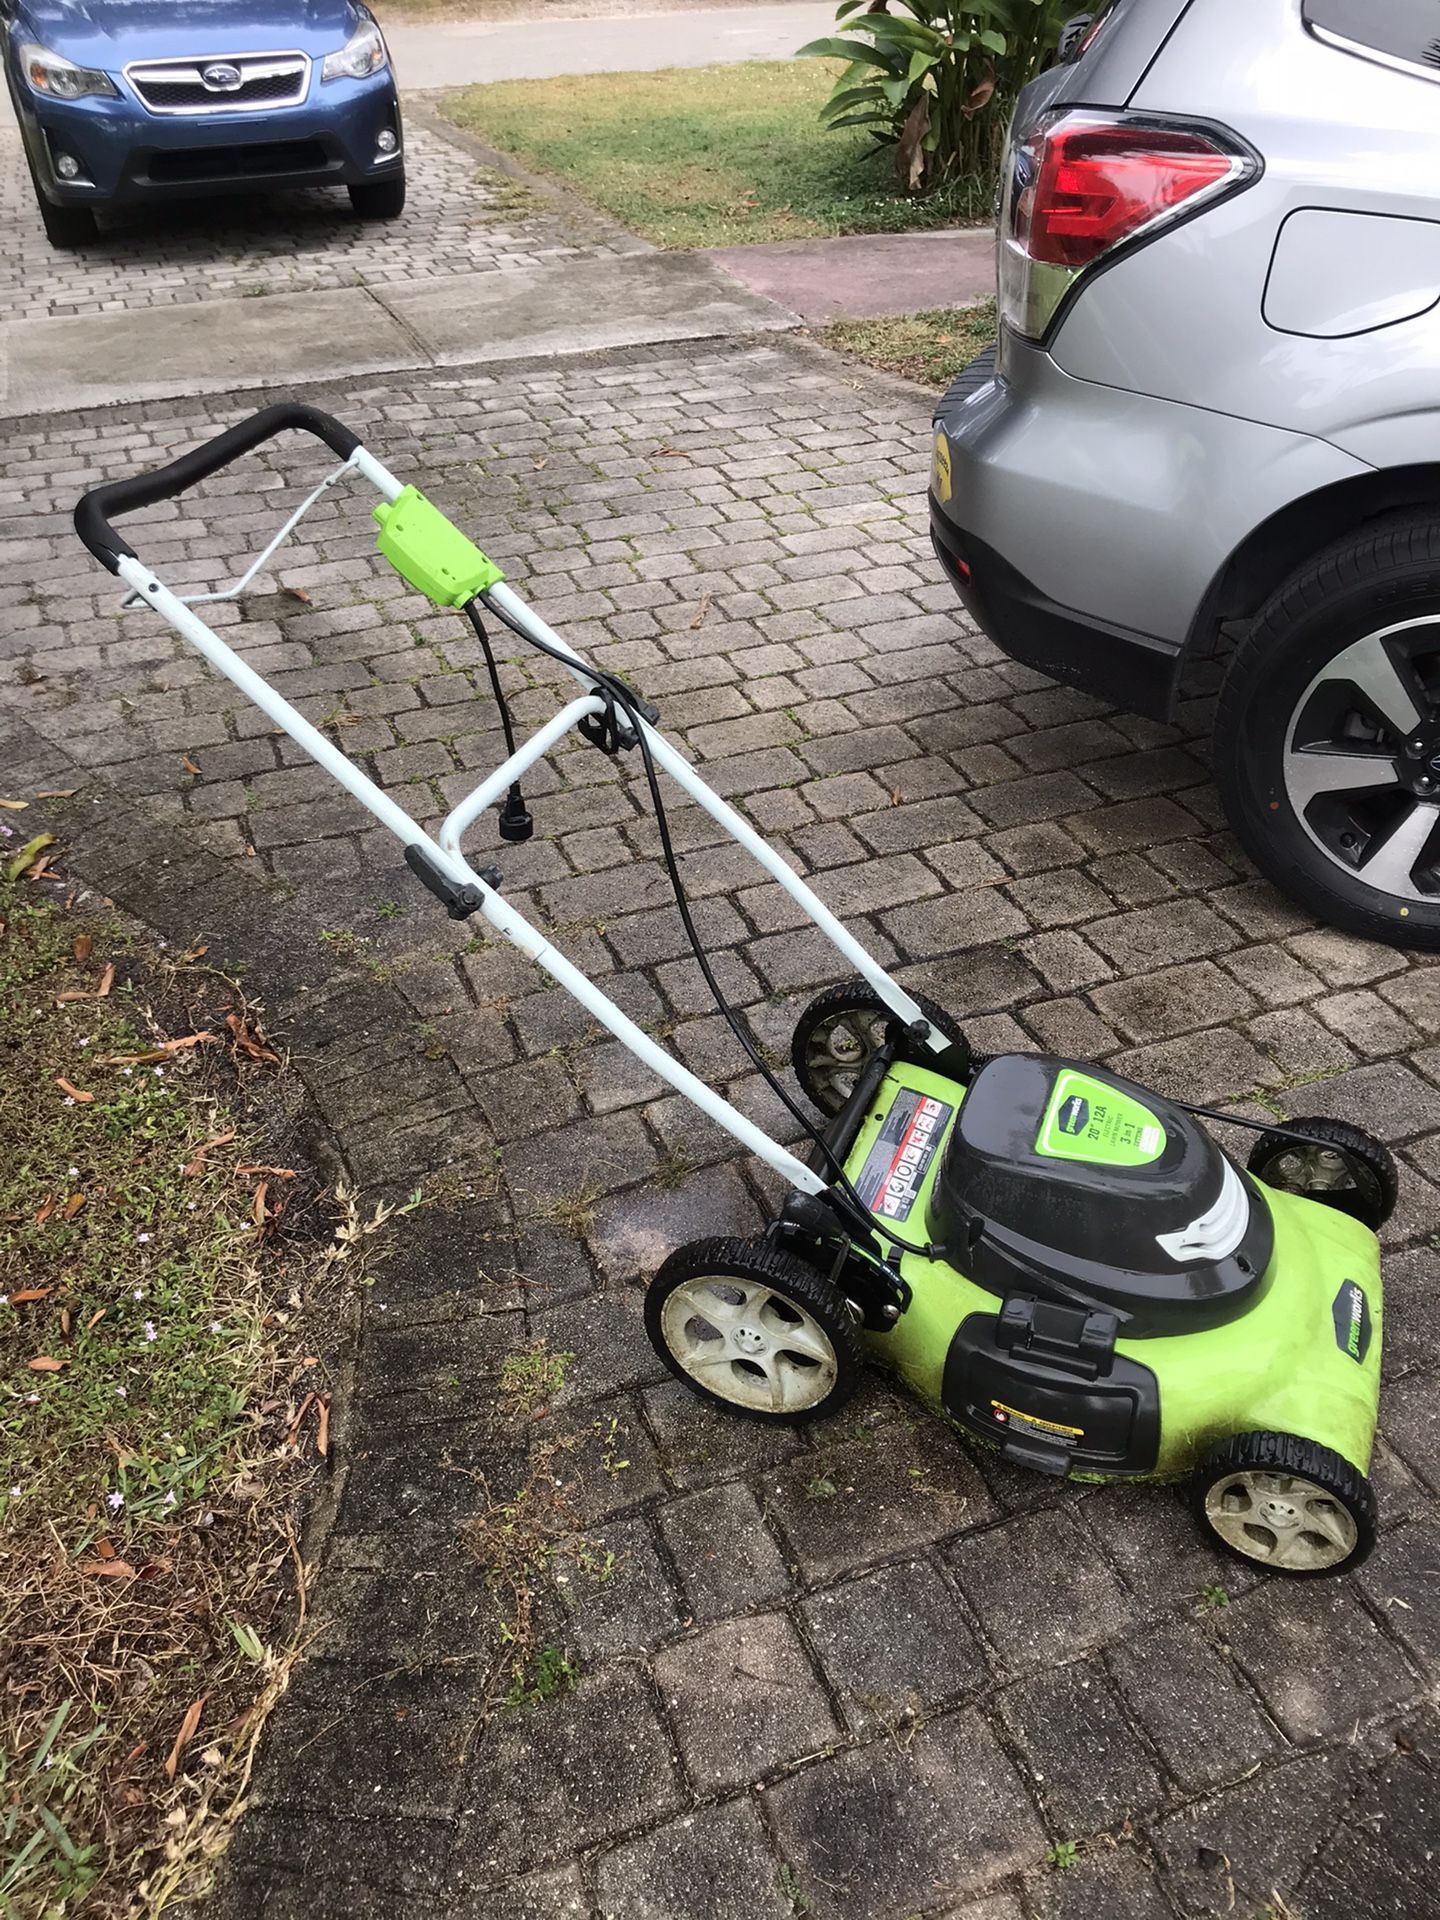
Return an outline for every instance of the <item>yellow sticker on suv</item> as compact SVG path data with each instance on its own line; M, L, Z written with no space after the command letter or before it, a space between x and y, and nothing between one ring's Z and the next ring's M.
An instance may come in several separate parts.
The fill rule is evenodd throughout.
M936 499L943 505L950 502L952 494L952 477L950 448L944 432L936 430L934 441L931 477L931 487Z

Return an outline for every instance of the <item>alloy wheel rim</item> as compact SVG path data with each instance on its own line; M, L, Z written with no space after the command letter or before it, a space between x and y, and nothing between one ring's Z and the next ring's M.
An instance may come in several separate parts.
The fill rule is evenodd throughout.
M674 1288L662 1307L661 1330L667 1350L690 1378L720 1398L753 1411L794 1414L816 1408L834 1388L839 1370L833 1343L819 1322L793 1298L766 1284L722 1275L696 1277Z
M1210 1527L1228 1546L1256 1563L1285 1571L1322 1572L1342 1564L1354 1551L1359 1537L1356 1521L1344 1504L1329 1490L1301 1476L1255 1469L1243 1469L1221 1476L1205 1492L1205 1514Z
M1288 801L1304 832L1330 863L1384 895L1410 902L1440 904L1440 616L1428 615L1375 630L1337 653L1311 681L1293 708L1285 733L1284 778Z
M884 1008L854 1008L840 1010L817 1024L806 1038L804 1053L807 1075L824 1101L833 1102L835 1110L844 1105L864 1069L883 1044L891 1016Z

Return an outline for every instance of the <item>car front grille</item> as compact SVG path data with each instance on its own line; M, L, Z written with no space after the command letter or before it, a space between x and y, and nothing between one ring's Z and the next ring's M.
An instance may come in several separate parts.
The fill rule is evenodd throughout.
M308 88L310 60L301 52L220 56L199 60L176 60L133 63L125 68L125 76L144 106L156 114L204 114L251 111L298 104L304 100Z

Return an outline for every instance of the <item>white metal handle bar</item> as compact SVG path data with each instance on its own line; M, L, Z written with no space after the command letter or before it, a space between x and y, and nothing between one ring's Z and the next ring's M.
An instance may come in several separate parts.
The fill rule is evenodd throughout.
M299 424L341 451L343 447L315 425L313 408L270 408L157 474L115 483L86 496L76 511L77 528L88 547L130 590L125 603L150 606L398 839L417 873L437 872L464 901L457 918L477 910L496 933L527 955L651 1070L691 1101L797 1189L818 1195L829 1183L665 1051L498 893L494 874L475 871L461 850L461 836L521 774L572 729L607 706L582 658L502 581L489 586L479 597L518 630L563 656L583 692L529 737L510 757L449 812L434 840L388 795L214 632L185 599L171 592L112 529L108 516L174 496L276 433ZM771 875L865 980L899 1021L908 1026L925 1019L919 1005L898 986L769 844L704 782L691 764L654 726L640 720L654 761ZM320 484L263 553L231 587L196 601L234 597L328 486L353 470L393 504L406 488L345 429L321 414L317 417L353 442L342 467ZM932 1030L930 1044L939 1053L947 1042Z

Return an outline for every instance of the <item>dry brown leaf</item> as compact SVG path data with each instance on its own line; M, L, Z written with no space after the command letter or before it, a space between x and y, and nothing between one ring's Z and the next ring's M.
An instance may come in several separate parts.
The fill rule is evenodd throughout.
M317 1452L323 1458L328 1457L328 1432L331 1395L328 1391L317 1395Z
M21 1304L46 1299L53 1290L52 1286L45 1287L20 1289L9 1296L11 1304Z
M68 1338L71 1330L71 1317L68 1307L61 1308L60 1321L62 1334Z
M706 617L713 598L707 593L702 598L694 616L689 624L691 630L696 630L702 626Z
M653 458L690 458L689 454L684 450L669 445L656 448Z
M74 939L72 951L76 962L82 963L89 959L92 949L92 936L88 933L81 933Z
M890 804L893 806L900 806L903 802L903 797L901 788L897 785L892 791L890 798Z
M236 1048L250 1058L278 1064L278 1056L266 1045L263 1030L257 1026L252 1030L235 1012L226 1016L224 1024L230 1032Z
M78 787L70 789L55 789L39 790L36 795L37 799L54 798L65 798L72 797L79 791Z
M287 1434L285 1444L290 1447L296 1444L301 1426L310 1407L316 1400L316 1394L312 1391L306 1394Z
M193 1176L198 1175L202 1168L206 1154L212 1149L227 1144L236 1137L236 1129L232 1127L203 1143L190 1162L185 1165L183 1172L187 1175Z
M182 768L188 773L195 776L200 776L201 770L188 755L182 755Z
M29 802L20 800L5 798L0 798L0 808L16 812L28 809Z
M285 1179L295 1179L296 1173L295 1169L255 1164L238 1166L233 1170L237 1177L248 1177L263 1174Z
M136 1577L137 1569L124 1559L114 1558L80 1562L77 1570L84 1575L111 1577L128 1579Z
M57 1372L64 1369L69 1363L64 1360L45 1355L41 1355L33 1358L26 1363L29 1370L39 1372Z
M105 1316L108 1310L104 1307L99 1307L92 1315L86 1326L86 1332L91 1331Z
M312 604L311 597L304 588L287 586L280 589L284 595L306 605Z
M67 1201L63 1210L63 1217L67 1220L73 1219L86 1203L86 1195L82 1192L78 1192L71 1195Z
M165 1762L166 1777L173 1781L181 1752L198 1728L206 1696L199 1696L188 1708L182 1721L174 1743Z
M93 1102L95 1096L89 1092L78 1089L63 1076L57 1076L55 1082L64 1094L78 1104L88 1104Z
M53 1195L47 1194L42 1202L35 1215L35 1224L42 1226L54 1211L55 1200Z
M114 1546L107 1538L101 1538L96 1541L96 1551L100 1558L108 1560L116 1557Z
M113 963L107 963L95 992L95 997L107 997L111 990L115 977L115 967Z
M182 957L187 962L192 962L204 956L209 950L208 943L202 943L187 951Z
M268 1190L268 1183L262 1180L257 1187L254 1194L253 1217L256 1225L263 1226L267 1217L265 1201Z

